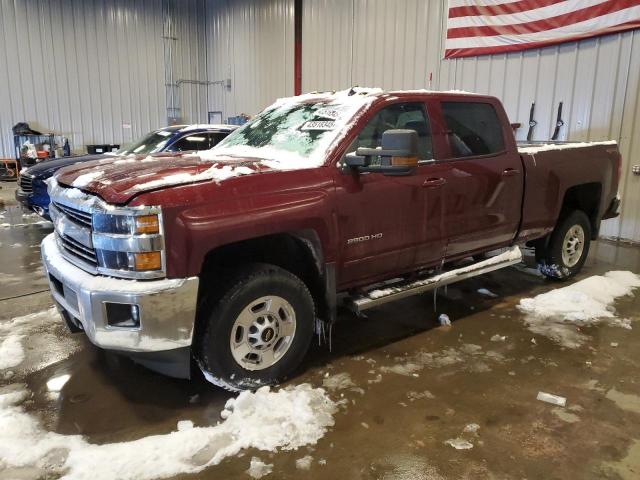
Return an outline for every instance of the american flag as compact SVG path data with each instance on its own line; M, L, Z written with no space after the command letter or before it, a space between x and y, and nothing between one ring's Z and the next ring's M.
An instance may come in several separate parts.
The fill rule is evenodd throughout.
M445 44L445 58L453 58L515 51L551 45L640 27L640 0L449 0L447 28L447 36Z

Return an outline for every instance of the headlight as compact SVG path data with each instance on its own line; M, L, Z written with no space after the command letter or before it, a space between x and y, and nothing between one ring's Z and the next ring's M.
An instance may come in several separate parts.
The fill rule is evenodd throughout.
M135 217L135 234L159 234L159 222L158 215L153 214L151 215L144 215Z
M117 213L105 212L95 212L92 217L92 238L98 262L98 272L130 278L156 278L164 275L164 241L162 233L162 217L159 208L150 207L139 210L118 209Z
M152 214L135 216L121 215L115 215L107 213L97 213L93 215L93 230L98 233L125 235L160 234L160 222L157 214Z

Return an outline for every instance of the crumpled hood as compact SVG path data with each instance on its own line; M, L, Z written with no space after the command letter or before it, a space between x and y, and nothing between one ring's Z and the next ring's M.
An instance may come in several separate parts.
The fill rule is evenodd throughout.
M115 158L77 164L63 169L56 176L57 182L62 185L77 188L88 193L94 193L109 203L124 204L140 193L178 185L207 181L222 181L235 176L246 175L269 169L263 165L258 165L259 159L250 159L222 157L218 160L204 160L193 153L162 153L148 156L130 156L122 158Z

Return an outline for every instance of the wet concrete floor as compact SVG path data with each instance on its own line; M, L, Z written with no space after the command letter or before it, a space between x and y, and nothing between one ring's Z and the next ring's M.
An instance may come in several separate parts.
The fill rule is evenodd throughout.
M326 376L348 373L353 384L330 391L331 398L348 400L335 416L335 426L314 446L291 452L246 451L196 475L184 475L178 478L250 478L246 472L253 454L275 467L267 478L352 479L640 479L640 347L639 296L624 298L615 303L619 317L635 320L632 330L602 325L581 329L587 343L573 350L527 330L523 315L515 308L519 300L560 286L518 266L459 283L438 294L436 314L432 294L411 298L373 310L363 319L343 311L333 333L333 350L314 345L301 371L290 383L308 382L321 387ZM25 407L51 431L67 434L81 434L92 443L118 442L174 431L179 420L192 420L197 427L215 424L229 394L201 380L181 381L157 375L121 357L97 350L81 335L68 335L56 314L50 313L51 327L26 339L26 360L9 374L0 370L0 386L23 381L34 394ZM12 206L0 211L0 222L24 226L0 226L0 323L20 314L45 310L51 306L40 269L37 245L51 229ZM640 249L600 241L594 244L581 278L615 269L640 272ZM568 398L564 409L535 400L539 390ZM472 449L458 451L444 442L457 437L472 443ZM314 459L308 471L297 470L295 460L309 454ZM67 374L69 379L58 393L46 383ZM416 369L406 369L420 352L430 358ZM437 325L438 313L446 313L454 323L449 328ZM467 424L478 424L477 432L463 432ZM477 292L484 287L498 296L492 298ZM492 341L494 335L506 336L505 341Z

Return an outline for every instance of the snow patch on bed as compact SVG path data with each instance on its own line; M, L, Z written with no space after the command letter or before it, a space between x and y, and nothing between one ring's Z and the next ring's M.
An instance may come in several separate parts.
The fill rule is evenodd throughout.
M576 327L592 325L605 321L613 325L631 328L629 320L617 318L613 303L618 298L631 295L634 289L640 287L640 275L627 271L610 271L601 276L592 276L568 286L555 289L532 298L526 298L521 300L518 307L521 311L527 314L526 323L529 329L535 333L543 335L564 346L571 348L576 348L584 343L586 336L577 330Z
M561 150L587 147L601 145L617 145L617 141L612 140L610 141L584 142L572 142L548 144L542 144L533 146L519 147L518 148L519 153L526 154L534 154L545 151Z
M44 430L35 417L29 414L19 405L30 394L23 388L17 387L8 392L0 391L0 464L6 469L33 468L45 470L50 474L64 474L65 479L100 480L104 479L139 480L165 478L185 473L195 473L239 453L242 449L254 448L265 451L294 450L302 446L315 444L334 423L333 416L337 407L323 389L315 388L308 384L273 391L263 386L254 393L246 391L228 401L224 411L229 413L224 421L214 426L188 428L161 435L148 436L134 441L98 445L89 443L80 435L63 435Z

